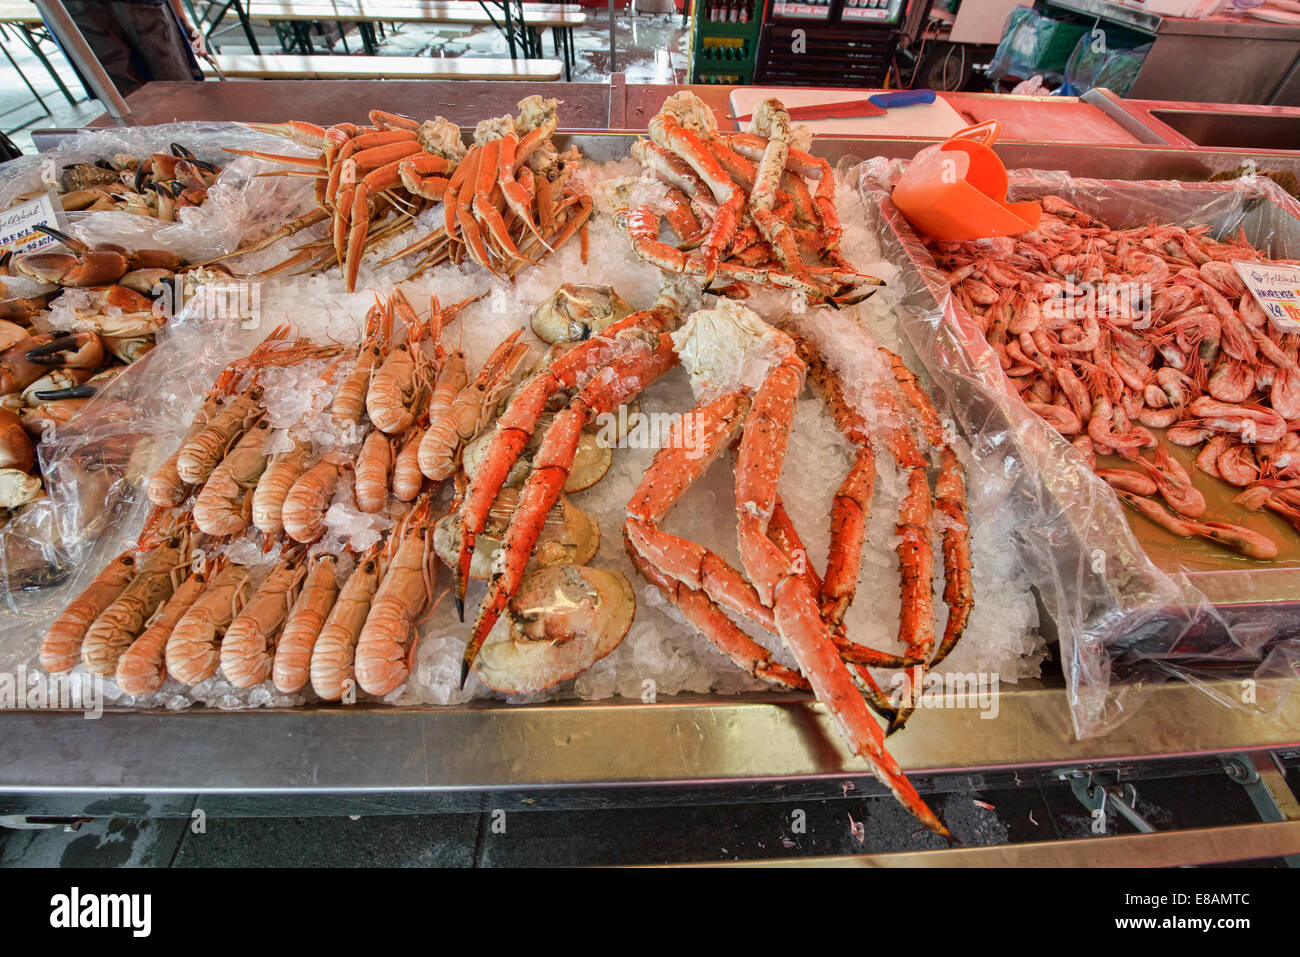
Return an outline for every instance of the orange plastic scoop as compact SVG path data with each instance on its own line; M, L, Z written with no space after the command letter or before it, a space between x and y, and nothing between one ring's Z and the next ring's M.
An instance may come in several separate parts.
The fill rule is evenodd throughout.
M1041 209L1036 202L1009 203L1006 199L1008 180L1004 165L990 147L997 137L1000 127L996 120L990 120L954 133L946 142L923 149L911 161L892 192L893 202L911 223L933 238L957 241L1016 234L1035 228L1041 216Z

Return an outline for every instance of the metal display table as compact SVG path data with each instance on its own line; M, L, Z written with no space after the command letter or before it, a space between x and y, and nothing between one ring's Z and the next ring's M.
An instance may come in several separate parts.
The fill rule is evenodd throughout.
M1190 100L1217 103L1263 104L1300 106L1300 25L1278 24L1255 20L1195 19L1166 17L1105 0L1043 0L1044 5L1095 19L1100 26L1109 23L1149 35L1154 42L1129 93L1131 97L1156 100Z
M56 712L0 712L0 814L185 817L198 799L211 814L368 814L539 807L592 807L679 802L684 787L715 789L729 800L771 800L770 793L839 793L846 781L863 793L881 793L864 762L849 754L824 708L801 694L764 694L735 697L677 696L649 704L620 700L516 706L493 702L446 708L314 707L288 711L107 713L97 720ZM1228 859L1236 848L1266 849L1269 856L1300 853L1300 809L1285 800L1266 752L1300 749L1300 694L1282 695L1277 709L1249 712L1224 707L1189 685L1172 682L1158 687L1139 711L1110 735L1078 741L1073 732L1065 688L1058 677L1002 687L994 720L967 709L922 714L890 742L890 750L922 792L980 786L977 781L1039 775L1109 788L1143 775L1170 775L1232 756L1277 796L1264 823L1190 832L1182 844L1171 834L1147 835L1152 860ZM272 83L255 119L356 120L370 107L445 114L463 124L502 109L503 97L518 97L512 84L332 84L326 92L319 84L296 84L298 101ZM998 148L1008 167L1035 167L1105 178L1196 178L1241 164L1242 152L1136 145L1075 147L1007 141ZM165 107L171 119L227 119L249 108L235 86L155 84L185 92L169 101L146 88L132 97L132 108L155 123ZM641 90L574 84L563 91L565 125L626 127L652 95ZM1037 862L1128 859L1129 837L1069 842L1071 846L1126 841L1092 850L1009 845L1005 860ZM821 138L815 150L833 163L845 157L912 156L926 141ZM615 133L570 133L565 138L596 162L626 155L632 137ZM1300 153L1258 154L1261 163L1300 171ZM1240 683L1226 676L1217 686L1221 695L1236 694ZM456 88L459 100L442 106L443 86ZM702 88L713 102L726 90Z

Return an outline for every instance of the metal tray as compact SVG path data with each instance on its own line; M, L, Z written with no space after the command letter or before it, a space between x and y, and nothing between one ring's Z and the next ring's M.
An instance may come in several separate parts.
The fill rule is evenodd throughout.
M666 804L682 785L727 787L731 794L747 785L839 789L845 781L872 790L867 764L848 753L824 708L804 695L756 694L738 697L676 696L651 705L618 700L515 706L492 702L469 707L398 709L377 705L305 708L288 711L154 713L113 711L91 721L74 712L0 712L0 812L9 813L175 815L200 795L210 810L223 800L231 813L408 813L412 810L465 809L515 801L517 807L634 803L638 794ZM921 788L994 770L1130 765L1137 761L1300 746L1300 696L1281 697L1278 709L1252 714L1216 706L1199 690L1179 683L1161 686L1133 719L1105 738L1075 739L1065 690L1058 678L1002 687L996 719L984 720L971 710L922 716L889 742L891 750ZM1240 164L1241 154L1142 147L1075 148L1010 143L999 151L1009 164L1116 178L1199 177ZM911 156L925 142L828 138L817 142L817 152L831 160ZM633 137L623 134L573 134L564 138L597 162L625 157Z
M1134 515L1127 516L1141 546L1162 571L1182 575L1218 610L1218 617L1203 617L1171 647L1163 643L1158 622L1151 622L1144 633L1130 635L1124 645L1138 652L1155 652L1171 660L1209 657L1230 641L1228 629L1245 628L1260 638L1259 647L1300 635L1300 544L1292 527L1276 516L1254 517L1230 502L1238 490L1196 472L1194 479L1213 507L1226 510L1227 520L1264 526L1284 548L1275 562L1247 561L1208 544L1187 542ZM1269 189L1267 197L1234 204L1234 186L1226 183L1171 183L1075 178L1094 199L1074 197L1077 206L1117 228L1141 224L1153 218L1189 227L1205 220L1196 213L1212 203L1214 235L1236 234L1238 230L1277 259L1300 257L1300 204L1279 189ZM872 190L897 252L907 257L923 279L925 291L914 306L937 312L948 299L944 323L956 323L952 339L971 356L972 337L973 319L948 292L948 284L914 230L880 190ZM1011 196L1017 199L1037 198L1059 187L1048 174L1035 183L1032 177L1012 181ZM1006 381L1005 392L1019 403L1018 392ZM993 409L994 427L1007 426Z

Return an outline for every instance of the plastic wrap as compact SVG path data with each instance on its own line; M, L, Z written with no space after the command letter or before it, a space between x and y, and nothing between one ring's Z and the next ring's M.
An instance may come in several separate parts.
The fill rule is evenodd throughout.
M1278 600L1278 593L1294 596L1295 569L1279 568L1201 573L1157 567L1132 531L1119 500L1067 440L1025 406L1003 374L996 352L957 302L921 241L888 197L900 168L895 161L876 160L858 167L860 188L876 203L885 252L910 259L917 268L902 273L906 300L922 307L906 329L908 339L958 415L972 443L976 473L1016 477L1009 506L1022 516L1015 545L1057 628L1075 730L1082 737L1103 733L1123 722L1158 682L1174 676L1195 682L1226 707L1254 708L1262 701L1252 686L1245 694L1225 695L1200 679L1214 675L1274 677L1295 669L1300 625L1293 598ZM1224 184L1079 180L1062 173L1012 171L1010 198L1023 200L1053 193L1117 228L1157 221L1183 225L1210 223L1223 235L1244 229L1249 239L1277 259L1300 256L1300 206L1267 178ZM1213 605L1203 590L1212 587L1215 595L1232 594L1232 603Z
M1022 80L1038 74L1055 85L1065 79L1066 63L1080 38L1088 29L1083 25L1059 20L1024 6L1013 8L1008 16L1001 39L988 68L988 78L995 82L1006 76Z
M151 217L118 211L67 212L71 232L86 242L113 242L133 249L152 248L168 250L193 263L233 251L245 236L282 223L310 208L313 203L311 181L292 177L259 177L255 174L275 168L269 163L224 152L224 147L292 154L305 151L289 141L231 124L188 122L148 127L116 128L83 131L63 140L55 150L34 156L26 156L0 166L0 209L9 207L22 196L44 190L45 184L56 178L64 165L107 158L122 152L137 156L168 151L171 143L180 143L201 160L221 164L223 169L202 205L178 210L176 222L163 222Z
M169 224L149 217L117 211L68 212L69 231L88 242L112 242L131 248L162 248L195 263L235 249L245 236L260 234L309 209L313 203L311 181L292 177L260 177L255 174L277 168L269 163L224 152L223 147L294 153L303 151L286 140L230 124L188 122L160 126L84 131L65 139L55 151L12 161L0 167L0 209L9 206L20 196L39 190L66 165L125 153L141 155L168 150L171 143L180 143L201 159L224 165L204 204L178 210L178 221ZM30 606L36 614L46 603L40 592L66 577L105 526L106 518L97 503L111 500L120 478L112 453L124 447L111 438L114 430L146 428L139 422L120 423L111 419L112 397L141 380L132 372L76 416L69 427L43 437L38 449L47 496L14 512L0 528L0 599L12 612ZM80 430L101 430L98 438L82 437ZM155 385L166 385L160 372Z
M1153 44L1149 43L1131 47L1112 47L1097 43L1091 35L1086 34L1079 39L1065 67L1066 94L1078 96L1096 87L1102 87L1110 90L1119 96L1126 96L1141 69L1143 63Z

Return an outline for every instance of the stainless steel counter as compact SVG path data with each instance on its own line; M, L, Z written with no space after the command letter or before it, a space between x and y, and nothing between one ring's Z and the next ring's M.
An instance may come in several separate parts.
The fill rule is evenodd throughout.
M1042 0L1045 5L1096 19L1104 27L1107 22L1152 36L1153 44L1128 95L1148 99L1300 106L1300 25L1277 24L1247 19L1194 19L1165 17L1106 0Z
M148 808L141 816L185 816L196 798L209 810L222 800L227 813L266 813L274 806L300 814L427 810L467 810L509 802L544 807L633 804L687 785L821 785L830 792L849 780L863 793L880 793L865 763L848 752L827 711L799 694L762 694L733 699L684 695L649 704L613 702L409 709L362 706L252 712L109 713L90 721L77 714L0 712L0 813L106 816L134 807ZM918 711L906 731L889 739L890 750L921 791L946 790L993 771L1023 772L1125 767L1141 762L1180 761L1223 753L1300 747L1300 695L1292 695L1274 716L1261 716L1221 707L1187 684L1161 686L1134 718L1107 737L1078 741L1072 731L1064 689L1029 682L1001 689L996 717L984 719L977 710ZM1240 686L1231 681L1218 689L1233 695Z

